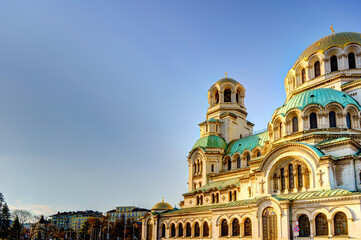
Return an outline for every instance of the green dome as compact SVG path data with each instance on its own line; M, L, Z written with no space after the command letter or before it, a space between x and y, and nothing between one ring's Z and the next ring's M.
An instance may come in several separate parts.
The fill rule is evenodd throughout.
M246 137L236 140L232 141L229 145L227 149L226 153L232 155L237 152L241 153L245 150L247 150L252 151L255 147L259 147L261 148L265 145L265 141L269 141L269 137L268 130L264 132L260 133Z
M332 89L321 88L319 89L312 89L301 93L295 96L290 99L281 107L277 110L277 115L280 114L284 116L289 110L297 108L303 110L307 106L311 104L317 104L323 107L330 103L335 102L340 104L344 107L348 105L348 104L352 104L356 105L360 110L361 108L360 104L353 98L344 92Z
M322 38L315 42L311 45L305 50L303 52L298 58L295 63L295 65L300 61L304 59L306 60L313 54L317 52L323 53L328 49L331 47L336 46L343 48L348 45L352 43L356 43L361 45L361 33L351 32L342 32L338 33L332 34Z
M205 137L204 137L197 140L192 149L192 150L196 148L221 148L225 149L227 144L226 143L223 138L220 137L215 135L210 135Z
M238 84L239 83L235 80L231 78L225 77L227 78L223 78L217 81L216 84L221 84L225 82L230 82L234 84Z

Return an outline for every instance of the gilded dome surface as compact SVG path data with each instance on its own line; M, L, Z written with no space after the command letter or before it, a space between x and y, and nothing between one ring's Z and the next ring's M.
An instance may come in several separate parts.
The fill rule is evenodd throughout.
M322 38L315 42L311 45L305 50L303 52L298 58L295 63L296 64L300 61L304 59L306 60L313 54L317 52L323 53L328 49L331 47L336 46L343 48L348 45L352 43L356 43L361 45L361 33L351 32L339 32L341 33L337 33L326 36Z
M225 82L230 82L234 84L238 84L239 83L235 80L231 78L226 77L224 78L223 78L217 81L215 84L219 84L219 85Z
M154 205L152 209L150 210L153 211L160 211L173 210L173 209L170 204L166 203L163 199L162 202L160 202Z
M321 88L319 89L312 89L301 93L295 96L290 99L281 107L277 111L277 115L280 114L284 116L289 110L297 108L303 110L307 106L311 104L317 104L323 107L330 103L335 102L340 104L344 107L348 105L348 104L352 104L356 106L361 110L360 104L353 98L344 92L332 89Z

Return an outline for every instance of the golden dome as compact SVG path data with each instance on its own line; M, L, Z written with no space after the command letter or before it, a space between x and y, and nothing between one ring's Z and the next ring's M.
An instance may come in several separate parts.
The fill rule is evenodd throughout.
M343 48L350 44L355 43L360 44L361 46L361 33L351 32L339 32L341 33L337 33L326 36L322 38L315 42L311 45L305 50L302 53L298 58L295 63L295 65L300 61L304 59L305 60L306 60L313 54L318 52L323 53L328 49L332 47L337 46Z
M164 203L164 199L162 199L162 202L160 202L154 205L152 209L150 210L153 212L158 211L162 211L173 210L173 209L170 204L169 204L165 202Z

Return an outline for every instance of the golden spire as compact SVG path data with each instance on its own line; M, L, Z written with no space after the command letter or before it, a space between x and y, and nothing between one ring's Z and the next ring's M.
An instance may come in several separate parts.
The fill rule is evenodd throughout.
M333 24L331 24L330 28L332 32L332 34L335 34L335 32L333 28Z
M227 78L228 74L225 70L225 78Z
M164 197L162 197L162 202L164 202Z

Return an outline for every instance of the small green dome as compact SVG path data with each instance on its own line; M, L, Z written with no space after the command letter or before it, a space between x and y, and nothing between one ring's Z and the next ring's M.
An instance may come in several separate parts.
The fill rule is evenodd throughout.
M235 80L231 78L225 77L227 78L223 78L217 81L216 84L221 84L225 82L230 82L234 84L238 84L239 83Z
M330 103L335 102L340 104L344 107L348 105L348 104L352 104L356 106L361 109L360 104L353 98L344 92L332 89L321 88L319 89L312 89L301 93L295 96L290 99L281 107L277 110L277 115L280 114L284 116L289 110L297 108L303 110L307 106L311 104L317 104L323 107Z
M215 135L208 135L210 136L203 137L197 140L193 147L192 146L192 150L196 148L221 148L225 149L227 145L223 138L220 137Z
M361 33L351 32L339 32L341 33L337 33L326 36L322 38L315 42L311 45L305 50L302 53L298 58L295 63L295 65L300 61L304 59L306 60L313 54L317 52L323 53L328 49L331 47L336 46L343 48L348 45L352 43L356 43L361 45Z

